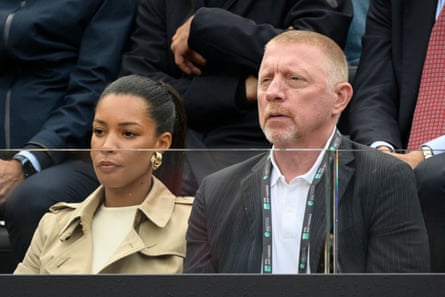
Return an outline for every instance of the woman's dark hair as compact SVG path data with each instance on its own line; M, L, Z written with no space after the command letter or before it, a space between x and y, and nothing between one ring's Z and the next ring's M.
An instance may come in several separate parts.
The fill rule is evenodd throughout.
M165 83L156 81L149 78L137 75L127 75L116 80L106 87L100 98L110 94L125 94L137 96L142 98L147 102L148 108L147 112L149 117L157 124L157 135L167 132L172 133L172 149L185 147L186 123L186 119L185 110L182 99L177 91L171 86ZM162 166L152 173L165 183L168 188L174 193L178 195L182 187L182 177L184 162L184 153L181 151L166 151L163 155L163 161Z

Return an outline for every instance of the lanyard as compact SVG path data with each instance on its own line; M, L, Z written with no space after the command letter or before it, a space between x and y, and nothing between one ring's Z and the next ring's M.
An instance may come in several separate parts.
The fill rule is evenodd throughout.
M315 202L315 189L322 177L328 164L333 160L330 154L325 154L310 186L306 200L306 206L300 244L300 254L298 266L299 273L306 273L307 269L307 265L309 258L309 246L310 230L313 211L313 207ZM267 274L272 273L272 223L270 178L272 170L271 160L269 156L264 169L262 183L263 209L263 273ZM329 145L329 150L333 151L337 150L341 142L341 136L337 129Z

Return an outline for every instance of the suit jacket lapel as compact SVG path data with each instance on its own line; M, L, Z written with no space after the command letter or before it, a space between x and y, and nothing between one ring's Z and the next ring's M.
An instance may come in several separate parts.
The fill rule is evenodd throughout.
M262 204L261 189L264 167L269 155L267 152L264 157L253 167L251 173L244 178L241 182L242 192L242 198L247 215L247 219L249 224L249 233L251 237L251 244L250 253L248 256L248 271L250 272L257 273L261 271L262 247Z
M336 162L332 161L324 174L322 179L315 189L315 193L316 197L312 216L310 238L310 265L312 274L320 271L320 264L324 264L324 259L323 255L326 236L326 232L332 233L332 227L327 228L326 220L327 216L326 211L327 199L331 206L329 209L329 215L332 221L332 205L336 203L340 204L348 185L351 180L355 170L350 166L354 158L354 154L351 149L351 144L344 136L338 154L339 163L338 171L334 165ZM338 172L337 180L334 179L335 172Z

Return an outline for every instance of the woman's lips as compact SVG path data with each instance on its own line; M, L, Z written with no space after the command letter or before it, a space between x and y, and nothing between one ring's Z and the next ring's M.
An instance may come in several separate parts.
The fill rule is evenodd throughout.
M97 163L97 168L104 172L110 172L115 170L117 168L121 166L116 163L111 161L105 160Z

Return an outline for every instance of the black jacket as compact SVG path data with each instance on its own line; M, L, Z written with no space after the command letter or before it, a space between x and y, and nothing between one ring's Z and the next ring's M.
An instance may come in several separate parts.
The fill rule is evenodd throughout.
M106 84L117 77L121 60L121 55L129 35L137 7L137 0L31 0L0 0L0 148L19 148L33 146L52 148L75 147L88 147L91 123L96 102ZM58 162L63 158L63 154L52 154L53 162Z
M414 173L407 164L386 154L351 141L344 136L338 152L337 162L333 160L315 189L315 198L311 220L310 237L310 264L312 273L319 272L324 259L323 250L326 236L327 208L327 201L338 201L337 233L339 269L341 273L377 273L430 272L430 267L427 235L417 195ZM263 239L263 210L262 182L264 175L264 168L269 153L265 153L221 170L205 178L201 184L194 201L188 227L186 255L184 266L184 273L261 273ZM335 171L338 175L334 182L333 175Z

